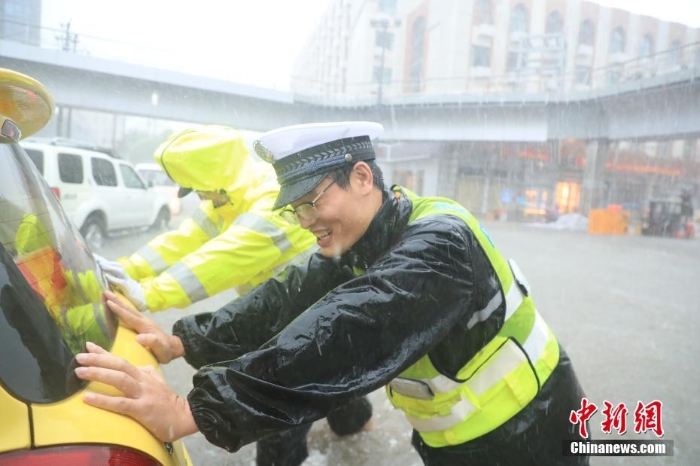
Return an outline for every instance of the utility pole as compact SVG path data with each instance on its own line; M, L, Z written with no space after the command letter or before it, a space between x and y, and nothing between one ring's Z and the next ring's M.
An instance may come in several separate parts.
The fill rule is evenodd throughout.
M77 48L78 37L76 33L71 33L70 29L72 20L70 20L65 24L60 25L65 28L65 35L61 36L55 38L62 42L62 51L71 51L75 52Z
M371 26L377 31L379 32L379 36L375 35L375 43L378 36L380 38L379 43L382 49L380 57L380 66L377 81L377 104L378 109L382 105L385 68L386 50L391 46L388 32L390 27L398 27L401 23L400 19L396 19L392 22L386 18L371 20L370 22Z

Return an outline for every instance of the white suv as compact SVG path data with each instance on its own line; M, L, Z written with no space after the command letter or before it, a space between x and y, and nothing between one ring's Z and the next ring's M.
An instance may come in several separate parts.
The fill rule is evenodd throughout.
M100 249L107 234L116 231L147 227L165 228L170 220L169 200L168 196L149 187L128 161L122 160L97 147L60 138L48 139L30 139L20 142L26 152L42 174L53 191L60 200L65 210L91 247Z
M164 193L169 199L170 212L174 216L180 215L185 216L191 216L196 210L201 202L197 195L193 192L187 195L182 198L178 197L179 186L173 181L157 163L139 163L134 166L139 175L155 190Z

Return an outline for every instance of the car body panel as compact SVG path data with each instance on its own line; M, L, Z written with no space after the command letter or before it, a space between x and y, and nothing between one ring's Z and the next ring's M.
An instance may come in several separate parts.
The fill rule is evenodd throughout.
M82 400L85 391L115 395L120 393L116 390L103 384L93 382L89 384L84 391L80 391L67 399L57 403L43 404L32 404L31 409L32 413L35 447L43 447L67 444L90 443L121 445L147 452L163 464L184 465L188 464L188 457L180 441L173 445L172 453L143 427L126 416L110 412L87 405ZM150 365L158 369L157 362L150 352L135 341L135 332L120 325L111 352L116 355L122 357L137 366Z
M11 396L0 387L0 412L4 421L0 423L0 453L20 449L28 449L31 445L31 435L29 421L29 409L27 405ZM8 420L13 420L10 422L5 422Z

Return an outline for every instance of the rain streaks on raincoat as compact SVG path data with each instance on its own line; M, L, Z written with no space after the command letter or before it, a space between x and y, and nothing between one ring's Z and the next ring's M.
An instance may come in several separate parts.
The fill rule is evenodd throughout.
M441 213L410 221L415 201L422 199L422 206L442 199L420 198L396 187L394 193L386 193L384 203L360 241L336 261L315 254L306 265L293 267L217 311L183 318L172 329L184 344L186 361L200 370L194 376L194 388L187 397L197 425L209 441L232 452L271 433L317 420L346 403L388 384L427 355L433 366L442 374L456 381L460 369L477 355L502 329L507 316L505 299L485 318L473 326L473 317L488 306L495 294L505 297L496 272L472 228L459 216ZM514 464L547 464L547 459L561 459L561 439L576 437L568 418L571 409L575 409L583 395L566 353L561 348L550 377L537 391L534 400L493 431L470 441L443 448L429 447L414 433L414 444L424 458L434 454L444 456L434 464L451 464L479 454L515 459ZM527 462L523 454L540 455Z
M240 133L232 128L211 126L193 130L187 130L173 135L156 150L155 159L179 186L201 191L221 192L229 196L231 202L216 208L210 200L203 201L194 215L182 222L178 229L159 235L128 258L117 259L129 275L140 282L149 311L159 311L173 307L181 308L236 286L241 293L271 277L296 260L305 260L315 249L315 237L298 226L290 225L271 209L279 190L273 169L267 164L255 161L250 155L244 139Z

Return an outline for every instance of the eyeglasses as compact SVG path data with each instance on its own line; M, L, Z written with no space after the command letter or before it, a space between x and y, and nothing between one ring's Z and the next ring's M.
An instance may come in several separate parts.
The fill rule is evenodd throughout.
M313 222L318 219L319 213L315 205L319 199L335 182L334 180L320 192L312 201L301 204L295 208L287 208L281 211L280 214L287 222L293 225L299 224L299 218L307 222Z

